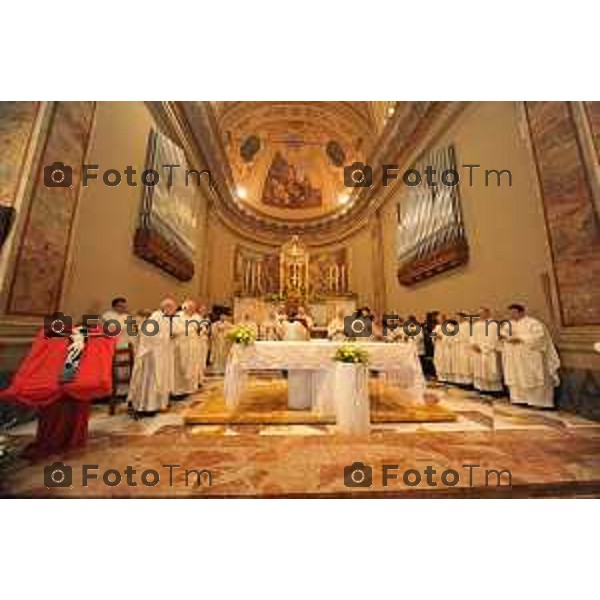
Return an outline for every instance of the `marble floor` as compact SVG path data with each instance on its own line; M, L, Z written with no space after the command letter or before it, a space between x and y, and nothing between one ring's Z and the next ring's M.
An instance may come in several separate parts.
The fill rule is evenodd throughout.
M90 437L87 448L33 463L20 459L0 474L1 495L21 497L522 497L600 497L600 424L568 413L511 406L506 399L491 400L473 392L432 385L432 391L439 396L442 404L459 415L456 421L443 423L389 423L374 425L369 437L351 438L337 435L334 425L184 425L183 412L203 400L203 392L173 404L170 410L153 418L134 421L122 410L110 417L106 406L95 406L90 424ZM59 460L72 469L72 486L46 488L43 468ZM5 433L15 445L30 442L36 424L30 422ZM99 476L83 485L83 465L97 465L93 473ZM207 382L207 389L223 384L218 378ZM128 484L126 468L137 471L129 476L136 486Z

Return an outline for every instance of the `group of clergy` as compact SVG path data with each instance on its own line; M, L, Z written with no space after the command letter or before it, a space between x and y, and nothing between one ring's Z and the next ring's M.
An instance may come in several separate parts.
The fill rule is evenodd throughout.
M231 344L228 334L234 327L231 317L223 312L212 325L205 307L188 298L179 306L176 300L170 296L163 299L157 311L140 311L134 318L136 326L136 335L129 335L126 323L130 316L126 299L122 297L115 298L110 309L102 315L103 322L116 321L121 325L117 346L131 349L134 358L129 384L117 388L117 395L127 395L127 400L135 416L153 415L167 408L171 399L183 397L197 392L204 380L210 352L210 367L213 373L220 374L224 373ZM291 312L286 312L283 307L277 308L267 320L258 324L246 313L236 325L246 326L254 331L256 339L269 340L309 340L314 322L303 306ZM153 326L147 328L152 334L146 332L145 321L153 322Z
M134 358L130 381L126 388L127 400L135 416L152 415L167 408L171 398L182 397L197 392L204 379L207 361L211 328L206 309L191 298L187 298L179 305L173 297L169 296L163 299L157 311L142 311L134 316L136 335L130 336L125 324L130 318L126 298L114 298L111 309L102 315L103 322L118 321L121 325L116 347L131 347Z
M519 304L509 306L510 320L494 320L489 309L481 307L476 320L467 312L459 312L453 321L437 315L429 327L409 326L386 327L366 306L357 313L360 318L370 320L369 336L356 335L357 341L381 341L412 344L416 353L425 365L425 341L428 337L433 347L433 362L438 382L472 387L484 393L501 393L507 386L512 403L543 407L553 407L554 387L558 385L559 358L546 326L539 320L527 314L525 307ZM223 314L211 325L205 308L188 297L180 306L173 297L165 297L156 312L138 315L139 320L150 319L160 324L156 335L140 335L130 338L123 328L118 344L131 344L136 354L127 393L128 401L135 414L153 414L167 408L170 398L194 394L203 383L210 350L211 369L216 373L224 373L231 344L227 333L234 327L230 316ZM258 324L246 313L237 324L253 330L257 340L305 341L310 339L314 321L302 305L290 312L281 307L275 309L266 320ZM327 337L334 342L349 339L345 328L347 315L339 311L327 327ZM128 315L126 299L117 297L113 302L112 309L102 316L105 321L115 319L124 323ZM406 322L415 324L419 321L411 315Z
M520 304L512 304L509 308L510 320L494 320L488 308L481 308L478 312L479 319L473 320L468 313L460 312L457 316L458 327L455 335L450 327L451 336L444 332L441 320L434 328L434 363L438 381L467 387L471 386L483 393L501 393L506 385L512 403L547 408L554 407L554 389L559 383L558 372L560 361L548 330L541 321L527 314L526 308Z
M431 341L435 374L440 382L466 387L472 387L483 393L500 394L508 387L511 403L546 408L554 407L554 389L559 383L558 372L560 360L547 328L541 321L529 315L523 305L515 303L509 307L510 319L494 319L490 310L484 307L477 312L477 318L470 313L460 311L453 320L435 313L433 320L425 320L422 324L413 314L404 321L401 317L394 318L394 323L383 323L383 318L372 314L368 306L358 310L357 317L372 319L368 339L358 337L359 341L379 341L411 344L426 371L426 338ZM343 314L338 314L328 327L328 337L333 340L347 340Z
M358 310L354 318L370 320L368 336L357 334L354 339L361 342L378 341L411 344L425 369L427 364L426 339L431 341L436 378L441 382L474 388L483 393L502 394L507 387L511 403L546 408L554 407L554 389L559 383L558 372L560 361L548 329L541 321L529 315L523 305L515 303L509 306L510 319L495 319L487 307L480 308L475 319L473 314L461 311L451 320L436 313L433 323L425 321L421 324L413 314L404 323L402 318L396 318L397 327L391 327L365 306ZM309 340L314 321L301 305L296 311L288 315L283 309L278 309L273 318L257 327L247 315L242 320L249 326L255 327L261 339ZM345 313L339 311L327 326L327 337L333 341L349 340Z
M310 341L315 322L303 305L296 308L286 311L284 306L279 306L272 311L263 321L259 322L254 321L249 313L244 313L236 325L244 326L252 330L256 339L263 341ZM224 318L225 323L228 323L227 318ZM233 326L229 323L229 327Z

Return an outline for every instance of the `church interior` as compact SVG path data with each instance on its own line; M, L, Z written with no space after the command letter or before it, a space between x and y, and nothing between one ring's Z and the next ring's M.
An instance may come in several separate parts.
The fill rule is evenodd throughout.
M271 498L444 497L600 497L600 102L517 101L164 101L0 101L0 495L14 497L248 497ZM105 472L83 481L81 474L89 464L123 473L128 469L161 471L160 485L116 485ZM79 428L77 441L30 451L41 438L56 440L58 423ZM71 485L44 478L49 464L72 466ZM496 319L497 333L477 339L477 324ZM434 486L426 480L427 468L448 476ZM187 469L202 471L201 485L190 485ZM439 333L447 322L461 325L458 335ZM110 320L123 328L117 337L105 334ZM186 315L193 319L192 334L179 328ZM146 334L152 320L161 322L158 335ZM62 320L61 333L47 329ZM125 316L135 324L125 331Z

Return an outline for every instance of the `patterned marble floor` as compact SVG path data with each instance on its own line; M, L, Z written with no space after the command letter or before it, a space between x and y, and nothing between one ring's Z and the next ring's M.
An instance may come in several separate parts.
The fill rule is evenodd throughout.
M391 423L375 425L367 438L350 438L336 435L334 425L282 425L184 426L182 412L202 399L203 393L174 404L168 413L133 422L123 410L110 417L105 406L95 406L90 425L90 441L85 449L32 464L21 459L3 477L2 494L21 497L356 497L500 497L571 496L600 497L600 424L564 412L544 411L512 406L504 399L491 401L473 392L433 386L443 404L458 414L458 420L448 423ZM57 460L73 468L72 487L45 487L44 467ZM344 485L345 468L359 461L371 467L372 482L368 487ZM34 422L11 430L9 435L24 445L36 431ZM99 477L82 486L82 470L84 465L97 465ZM121 483L112 487L102 482L102 474L109 469L120 471ZM145 485L140 479L145 470L155 470L160 480L155 486ZM125 470L128 466L135 470L135 487L127 485ZM368 469L353 475L359 483L368 483ZM196 471L210 470L211 486L206 472L200 477L201 485L196 485ZM421 482L412 488L418 474L402 477L408 470L419 471ZM222 385L220 379L208 381L207 387ZM384 486L384 463L391 478ZM426 471L429 466L430 479L436 486L428 485ZM513 487L508 486L509 474L498 471L509 470ZM155 476L149 472L147 482L152 482ZM108 480L113 483L117 475L112 473Z

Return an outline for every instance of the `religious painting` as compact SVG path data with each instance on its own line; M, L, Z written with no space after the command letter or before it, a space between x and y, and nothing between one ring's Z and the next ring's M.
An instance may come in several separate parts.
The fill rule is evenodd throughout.
M38 111L39 102L1 101L0 106L0 205L9 207L13 204L28 145Z
M398 270L398 277L401 284L409 286L438 274L465 264L468 260L469 252L462 216L458 186L445 185L441 183L437 186L422 185L410 187L398 206L397 244ZM424 173L427 167L431 166L439 173L450 170L456 170L456 161L453 147L439 148L425 156L412 167L420 173Z
M261 146L261 142L259 137L255 135L251 135L246 138L240 145L240 156L244 162L252 162L257 154L260 150Z
M337 167L343 167L346 163L346 156L344 151L341 145L335 140L332 140L327 143L326 148L326 153L332 164Z
M600 325L600 202L596 190L600 187L600 102L526 102L526 111L551 247L562 325L569 326Z
M144 192L140 214L140 220L134 241L134 253L141 258L155 265L180 280L185 281L190 280L194 274L194 260L197 243L198 198L194 186L187 185L183 174L188 167L184 151L169 138L158 131L151 131L149 138L147 168L156 171L160 176L158 184L153 186L144 186ZM171 179L164 165L181 165L180 169L174 170Z
M276 152L267 174L263 190L262 200L264 204L281 208L302 209L320 207L322 203L322 191L312 185L307 175L299 168L287 160L281 152Z
M39 102L2 101L0 105L0 249L9 233L15 216L15 210L13 206L39 106Z
M274 252L266 252L239 245L235 248L234 263L234 289L236 294L242 296L262 296L279 293L279 255Z
M311 253L309 264L310 293L312 297L316 299L340 295L344 295L348 293L348 272L346 254L346 248L330 252Z
M16 213L14 207L8 206L0 205L0 250L8 236L11 228L15 218Z
M55 102L52 106L44 145L38 165L31 170L35 178L33 185L20 246L18 250L10 288L7 310L9 314L41 316L51 313L59 308L65 268L68 256L71 230L76 210L80 189L81 169L87 150L94 118L95 102ZM44 177L47 166L62 162L69 186L58 185L46 186Z

